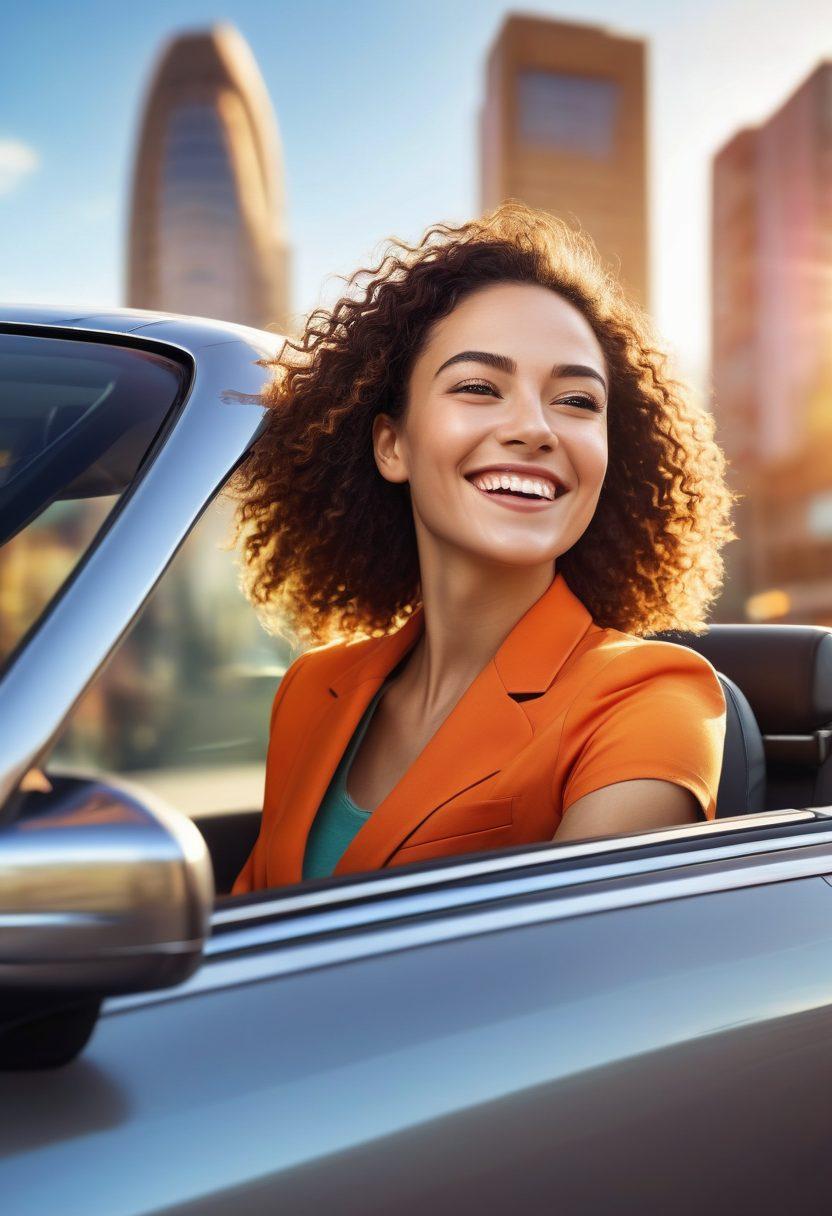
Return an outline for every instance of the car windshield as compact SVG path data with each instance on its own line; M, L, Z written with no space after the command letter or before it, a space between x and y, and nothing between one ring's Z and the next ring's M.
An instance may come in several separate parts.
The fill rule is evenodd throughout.
M187 373L178 363L152 352L85 339L1 333L0 338L0 663L5 662L89 549L91 541L137 473L163 421L184 390Z

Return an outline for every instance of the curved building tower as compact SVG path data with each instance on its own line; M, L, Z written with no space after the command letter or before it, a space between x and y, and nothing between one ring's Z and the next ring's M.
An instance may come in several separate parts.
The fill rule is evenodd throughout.
M249 46L234 27L223 24L202 32L180 34L163 47L146 96L132 183L127 274L126 306L216 318L286 333L290 330L288 273L289 255L285 232L282 154L277 127L267 90Z

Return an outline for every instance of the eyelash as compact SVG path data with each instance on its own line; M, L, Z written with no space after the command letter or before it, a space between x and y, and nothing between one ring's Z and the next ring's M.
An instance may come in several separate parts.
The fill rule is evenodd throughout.
M591 411L598 413L602 412L603 408L596 400L590 396L581 394L573 395L566 399L566 401L580 401L588 406ZM496 390L492 385L487 382L467 382L456 387L452 392L472 391L477 388L484 388L489 390L496 394Z

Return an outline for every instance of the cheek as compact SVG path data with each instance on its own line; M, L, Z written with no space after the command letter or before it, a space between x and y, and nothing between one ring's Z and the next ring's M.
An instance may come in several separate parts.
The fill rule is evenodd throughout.
M606 431L602 431L595 436L589 437L581 444L577 457L582 480L592 484L600 485L604 478L606 472L608 460L608 448Z
M458 472L470 452L475 449L480 437L473 416L446 404L442 409L424 410L418 429L411 432L409 460L412 480L415 487L436 488Z

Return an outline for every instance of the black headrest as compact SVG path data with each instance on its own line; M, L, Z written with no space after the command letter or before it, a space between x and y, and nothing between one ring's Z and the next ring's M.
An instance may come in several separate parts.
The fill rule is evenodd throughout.
M688 646L705 656L717 670L739 685L747 698L763 734L808 734L832 722L832 629L808 625L716 624L701 635L680 631L665 631L648 636Z

